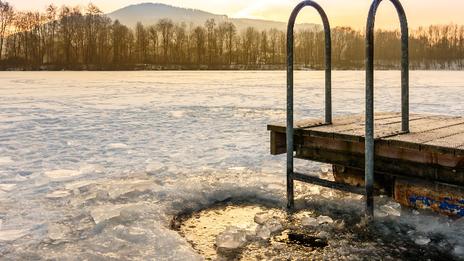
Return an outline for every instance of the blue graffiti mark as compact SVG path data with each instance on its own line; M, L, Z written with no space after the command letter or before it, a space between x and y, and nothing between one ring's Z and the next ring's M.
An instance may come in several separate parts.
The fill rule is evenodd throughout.
M409 200L411 201L409 202L415 205L416 205L418 200L420 202L424 205L430 207L434 201L433 199L427 197L421 196L410 196Z
M443 211L451 213L461 217L464 217L464 199L458 200L459 201L454 200L451 198L446 197L441 201L437 201L431 198L424 196L418 196L414 195L409 197L409 201L413 206L417 206L419 204L423 206L430 207L433 205L436 205Z

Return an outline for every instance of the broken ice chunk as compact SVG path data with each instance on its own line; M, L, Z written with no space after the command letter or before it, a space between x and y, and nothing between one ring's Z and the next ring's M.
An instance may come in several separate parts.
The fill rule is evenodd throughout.
M60 170L46 171L44 174L51 179L57 181L61 181L73 178L74 177L81 175L81 173L80 171L64 169L58 169Z
M417 236L419 237L415 238L414 242L418 245L426 245L431 242L431 239L427 237L423 236Z
M159 162L150 162L146 167L146 173L150 175L155 175L165 171L169 169L163 164Z
M71 195L71 192L68 190L59 190L52 192L46 195L45 197L49 199L58 199L66 197Z
M265 226L270 230L271 234L279 232L283 230L283 227L281 223L278 219L274 218L272 218L265 222L264 226Z
M129 242L136 243L142 243L147 241L148 239L147 232L145 229L137 227L128 227L121 225L117 225L114 229L115 233L118 238Z
M317 235L317 237L322 239L326 239L330 238L330 234L326 231L320 231Z
M320 224L332 224L334 222L332 218L328 216L321 216L317 217L317 222Z
M219 251L220 250L233 250L238 249L246 245L247 240L246 239L246 231L243 230L235 227L228 227L225 231L219 234L216 238L216 245Z
M81 166L79 170L81 174L100 174L104 172L105 170L103 166L95 164L87 164L82 166Z
M84 180L82 181L78 181L71 183L66 184L65 187L66 189L71 190L78 190L82 188L96 183L96 181L90 180Z
M254 222L260 225L262 225L267 221L269 220L270 216L268 213L264 212L259 212L261 213L257 213L254 218Z
M120 214L121 207L119 206L100 206L100 207L93 209L90 213L95 223L98 224L102 222L119 216Z
M401 216L401 206L399 203L395 202L391 202L387 204L379 207L380 211L384 213L384 215L391 216Z
M0 230L0 241L14 241L26 235L28 231L26 230Z
M266 240L270 238L271 234L271 232L268 227L263 225L259 225L256 229L256 236L261 239Z
M319 223L316 219L312 217L307 217L307 216L302 218L301 223L304 226L311 227L315 227L319 225Z
M90 211L90 214L94 220L95 224L100 224L100 223L120 216L123 220L121 221L130 221L134 219L134 215L136 215L137 210L141 210L144 209L143 204L123 204L119 205L112 205L100 206L96 207Z
M151 190L157 187L152 180L125 180L125 181L120 184L120 185L116 183L113 185L118 185L113 189L109 191L108 192L110 197L112 198L116 198L130 193L143 192L150 190Z
M68 235L71 233L71 229L67 226L59 224L50 224L48 228L48 237L53 240L57 241L60 240L65 239L67 235Z
M458 245L454 247L453 251L454 255L455 255L459 257L460 257L464 256L464 246L460 245Z

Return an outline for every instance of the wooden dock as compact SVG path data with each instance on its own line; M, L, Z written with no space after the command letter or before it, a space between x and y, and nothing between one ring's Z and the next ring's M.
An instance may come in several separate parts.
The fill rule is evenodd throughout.
M286 124L268 125L271 132L271 153L275 155L287 153L287 207L291 210L294 206L294 181L299 181L364 195L366 216L374 218L374 192L384 192L393 196L401 203L409 206L430 208L446 214L464 216L464 117L410 114L409 97L409 29L405 11L399 0L390 0L397 12L401 29L401 113L374 113L374 92L375 88L374 73L374 55L375 43L374 38L375 18L381 1L373 1L368 14L366 30L365 89L365 115L351 115L333 119L332 100L332 52L331 27L327 16L323 8L313 0L304 0L295 7L290 16L287 33L287 67ZM308 120L294 123L294 26L300 11L306 7L313 7L322 18L325 38L325 120ZM329 181L294 171L294 157L303 159L333 164L335 181Z
M444 213L464 215L464 132L464 117L457 117L415 114L410 114L410 132L404 133L400 132L402 121L400 113L377 113L375 117L375 161L374 159L376 188L394 196L401 204L418 207L429 207ZM295 158L310 160L334 165L334 172L337 183L325 184L319 184L331 187L337 187L339 183L353 185L342 190L363 194L364 181L365 153L365 122L364 115L351 115L333 118L333 123L329 125L320 120L308 120L296 122L294 129L294 144ZM286 153L286 123L268 125L268 129L271 133L271 154L276 155ZM295 173L294 179L318 184L308 176Z

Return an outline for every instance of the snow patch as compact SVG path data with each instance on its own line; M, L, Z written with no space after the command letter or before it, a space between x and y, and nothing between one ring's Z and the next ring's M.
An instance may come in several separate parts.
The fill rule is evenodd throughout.
M121 143L112 143L107 146L110 149L127 149L129 146L127 144Z
M71 192L68 190L59 190L52 192L46 195L46 198L51 199L58 199L67 197L71 195Z
M11 157L0 157L0 166L9 165L13 164L14 162Z
M170 113L173 118L180 118L184 117L185 113L185 111L171 111Z
M15 184L0 184L0 190L7 192L9 192L13 190L17 185Z
M14 241L23 237L28 233L28 230L0 230L0 241L4 241L8 242L10 241Z

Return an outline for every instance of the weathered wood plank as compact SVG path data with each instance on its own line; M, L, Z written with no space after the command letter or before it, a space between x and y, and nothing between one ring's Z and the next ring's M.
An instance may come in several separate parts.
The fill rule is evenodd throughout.
M464 133L462 132L460 133L441 138L431 141L425 143L425 145L429 145L436 146L451 148L459 148L463 143L464 145ZM462 127L464 131L464 125L462 125Z
M401 133L401 117L399 113L377 113L375 120L375 138L380 144L384 144L417 150L428 150L433 152L458 155L464 155L464 138L457 134L464 132L464 117L460 117L429 115L413 114L410 117L411 133ZM363 142L365 133L364 116L359 114L339 117L336 117L331 125L326 125L320 120L308 120L300 121L295 124L295 136L305 136L322 137L355 142ZM285 124L269 125L267 129L278 132L285 133L286 129Z
M401 117L399 116L396 118L376 120L374 123L374 128L375 138L380 138L393 136L401 133ZM422 129L430 124L437 122L439 120L431 118L433 116L419 115L410 115L410 122L411 128ZM358 126L353 126L353 128L348 130L342 130L338 133L348 135L364 137L365 133L365 127L364 122Z
M444 154L427 151L419 151L407 148L392 146L390 146L386 143L376 144L375 151L375 155L380 157L396 159L423 164L440 166L454 169L459 168L464 168L464 156L459 156L451 154ZM298 144L300 148L328 150L338 151L348 153L358 154L364 157L364 142L343 141L343 140L327 138L306 136Z
M322 132L339 133L350 130L364 128L365 119L364 115L355 115L348 117L334 120L332 125L328 125L315 127L305 128L305 130L308 130ZM401 116L399 113L390 113L386 114L376 114L375 118L376 122L394 122L399 120Z
M401 179L396 179L394 193L395 200L403 205L416 208L431 209L437 212L453 216L464 216L464 189L461 187L433 184L425 182L420 182Z
M342 120L334 121L333 125L328 125L306 128L300 131L298 135L306 136L308 135L318 137L323 137L332 138L350 141L360 141L364 140L364 135L354 135L350 132L355 129L364 130L364 115L355 115ZM376 123L378 124L394 122L401 121L400 118L401 117L399 113L383 113L381 114L376 114Z
M364 116L359 114L355 115L342 116L334 117L333 124L329 125L325 124L322 119L311 119L299 120L294 123L294 129L305 129L310 128L327 126L336 127L340 127L345 125L354 124L360 124L360 123L364 124ZM284 120L283 122L273 123L268 125L268 130L278 131L285 132L286 128L286 124ZM400 113L376 113L376 119L380 120L386 118L395 118L400 117Z
M434 117L426 119L415 121L411 125L411 132L409 133L393 137L387 138L391 145L400 146L404 146L408 147L419 148L418 144L422 144L438 139L455 134L459 133L464 131L464 118L455 118Z
M391 158L376 156L375 159L375 171L380 174L399 175L414 178L418 178L463 186L464 184L464 169L455 169L436 165L424 164ZM297 150L296 157L302 159L303 159L332 164L340 165L362 170L364 169L364 158L362 154L351 153L342 151L317 148L302 148Z
M365 127L364 120L353 123L339 126L335 124L333 125L320 126L318 127L307 128L303 131L308 131L310 136L327 137L332 137L338 139L356 141L363 141L365 133ZM394 136L402 133L401 130L401 114L395 114L393 115L376 117L375 122L375 138L377 139ZM425 119L430 116L418 115L411 115L410 120L412 122ZM363 117L357 117L360 118L365 118Z
M271 135L270 139L271 143L270 149L271 151L271 155L279 155L287 152L286 143L286 134L272 131L270 135Z

